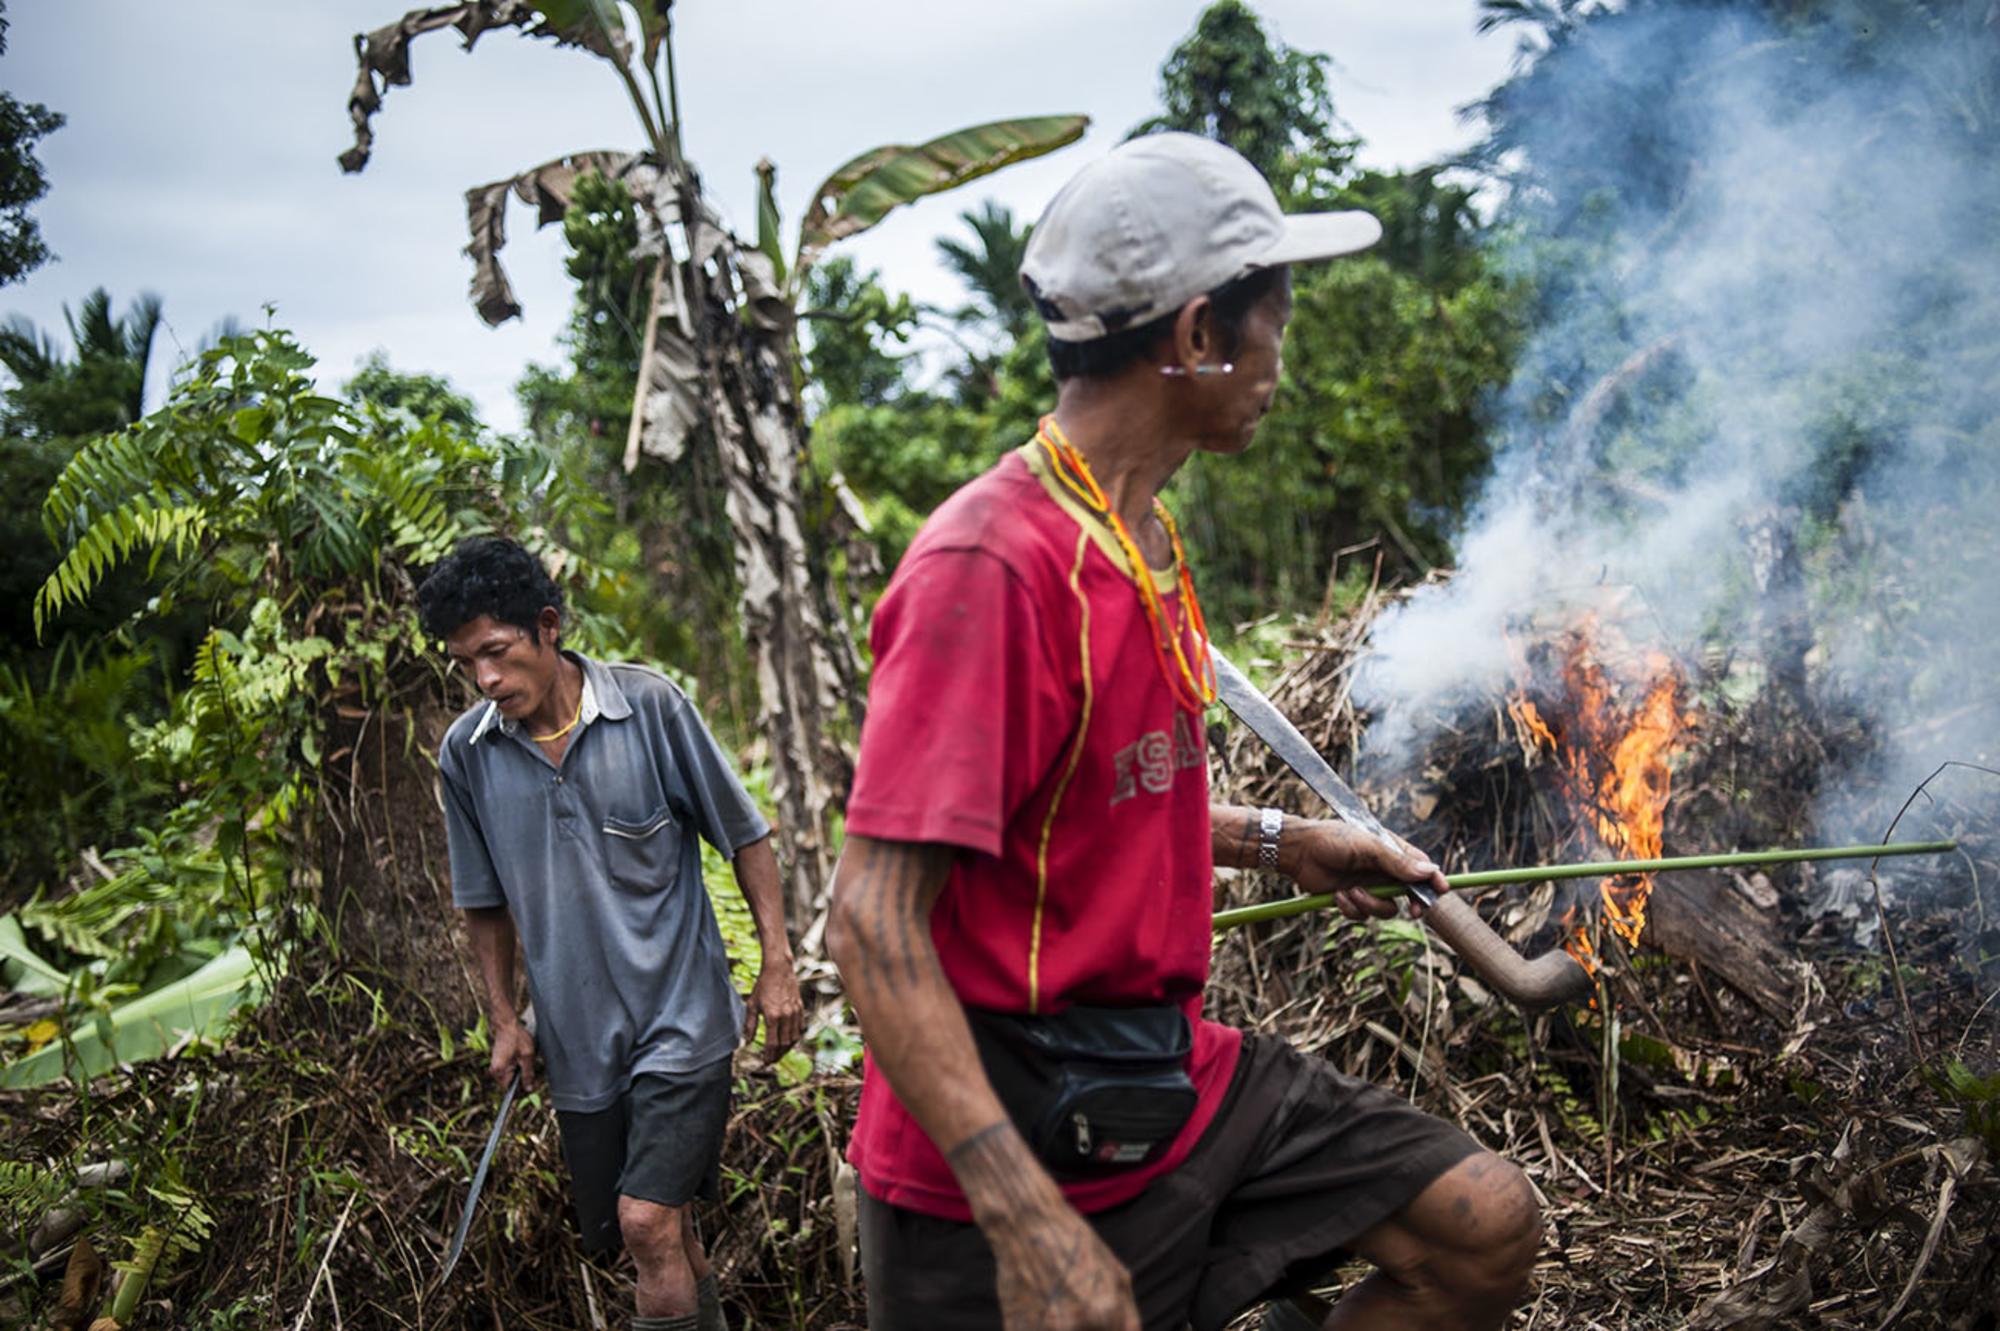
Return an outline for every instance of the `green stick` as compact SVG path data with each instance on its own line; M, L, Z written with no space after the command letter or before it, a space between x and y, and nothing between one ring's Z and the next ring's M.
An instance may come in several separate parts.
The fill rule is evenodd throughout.
M1604 877L1679 870L1823 860L1876 858L1889 856L1945 853L1957 849L1956 841L1942 841L1861 845L1827 848L1741 852L1686 857L1541 866L1463 873L1446 877L1452 889L1575 878ZM1330 893L1296 897L1216 912L1212 926L1217 932L1262 920L1277 918L1331 906L1336 898ZM1398 884L1366 888L1370 894L1387 900L1400 896L1407 890Z

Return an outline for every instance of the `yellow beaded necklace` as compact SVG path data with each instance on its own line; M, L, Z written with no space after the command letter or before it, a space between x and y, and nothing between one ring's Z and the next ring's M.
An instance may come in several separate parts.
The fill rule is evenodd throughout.
M562 738L571 732L581 720L583 709L583 693L580 685L578 705L571 722L556 731L546 735L530 737L537 743L548 743Z
M1124 555L1151 628L1157 664L1179 705L1198 713L1216 697L1213 669L1209 656L1209 639L1177 525L1170 512L1156 496L1152 508L1168 534L1176 565L1186 624L1193 626L1199 648L1196 666L1191 666L1182 644L1180 632L1172 625L1139 548L1119 514L1114 511L1083 456L1065 436L1052 414L1042 418L1036 439L1049 458L1056 476L1085 506L1108 522ZM1178 668L1178 673L1167 664L1168 647Z

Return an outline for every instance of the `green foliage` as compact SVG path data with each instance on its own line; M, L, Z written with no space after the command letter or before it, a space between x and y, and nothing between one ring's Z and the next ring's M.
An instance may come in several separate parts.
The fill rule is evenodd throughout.
M29 1233L44 1213L68 1192L68 1183L54 1171L27 1161L0 1160L0 1216L12 1222L7 1225L8 1233Z
M305 373L314 362L285 332L273 330L227 340L198 358L164 410L83 447L64 469L45 502L44 524L63 548L62 559L36 596L37 629L54 612L85 600L113 567L144 555L149 577L166 572L163 604L178 594L244 604L257 589L291 591L300 579L330 580L373 573L384 554L422 565L444 554L500 455L437 418L404 430L319 393Z
M122 316L112 316L109 292L99 287L87 295L77 311L63 310L74 352L66 357L51 336L17 315L0 328L0 363L16 378L0 420L7 433L34 439L65 439L99 433L130 424L142 414L144 390L154 342L164 314L159 297L142 293Z
M621 464L648 308L646 267L632 257L639 235L637 206L625 186L588 172L577 180L563 223L567 270L578 286L570 321L562 339L568 363L556 366L531 365L515 388L535 444L566 479L563 491L582 500L543 518L563 545L592 551L594 573L573 600L583 640L611 656L659 662L708 680L740 680L748 667L735 623L737 603L731 530L711 449L691 448L673 462L654 462L634 477ZM754 712L754 701L719 691L710 722L735 733Z
M704 839L700 844L703 881L729 956L732 982L739 992L747 994L757 978L761 964L761 951L755 919L726 859ZM774 808L770 790L770 768L761 766L743 770L740 775L746 790L761 810Z
M1474 191L1469 185L1441 180L1444 167L1430 166L1407 172L1360 171L1341 188L1336 201L1340 206L1367 210L1382 223L1384 235L1368 253L1437 292L1454 293L1478 281L1490 280L1489 263L1481 248L1485 228L1473 202Z
M1326 78L1327 55L1300 51L1270 38L1255 13L1239 0L1218 0L1201 13L1194 31L1173 51L1161 71L1163 112L1135 127L1134 135L1174 129L1214 138L1233 147L1268 177L1286 208L1299 208L1327 198L1347 172L1359 140L1343 136Z
M358 678L363 702L377 694L391 662L423 652L407 600L413 572L501 514L500 493L532 497L537 512L563 520L583 507L550 458L531 444L487 441L434 408L417 420L406 388L443 388L375 366L375 399L353 403L318 395L308 374L313 362L286 333L274 330L227 340L195 361L160 412L81 447L51 490L44 514L62 559L39 593L45 615L91 598L110 569L128 562L155 586L154 613L196 604L208 618L187 679L162 720L126 725L123 737L99 729L59 741L71 762L129 766L178 801L102 857L109 874L29 901L18 918L74 961L70 966L74 1005L107 1021L117 1004L193 973L238 941L249 945L267 982L295 928L318 928L310 908L287 893L332 691ZM112 655L103 666L129 687L137 668Z
M466 430L477 429L480 423L473 402L455 391L442 376L398 372L389 365L386 354L378 350L369 355L358 372L344 385L344 396L358 404L365 404L386 413L403 413L411 426L435 419Z
M1246 5L1226 0L1209 8L1163 69L1164 111L1139 130L1178 129L1213 135L1233 145L1268 173L1289 207L1364 207L1384 220L1384 243L1370 255L1297 269L1283 383L1248 457L1197 457L1182 469L1168 498L1180 519L1216 626L1282 613L1311 613L1366 584L1374 558L1353 559L1336 573L1336 552L1380 550L1388 578L1418 574L1449 557L1447 542L1489 460L1481 406L1511 372L1526 293L1504 283L1480 253L1486 234L1468 187L1441 179L1439 166L1404 173L1352 172L1353 141L1342 136L1326 81L1327 56L1295 51L1272 39ZM864 500L883 559L893 563L926 515L951 492L1029 436L1055 398L1040 321L1024 317L1017 272L1028 231L991 206L962 215L972 237L939 242L948 263L967 281L969 298L951 330L960 354L927 383L893 347L906 336L897 303L874 279L831 266L815 286L810 369L824 399L814 423L814 463L840 472Z
M145 1188L149 1208L164 1213L162 1220L145 1225L132 1243L131 1255L113 1265L125 1276L116 1293L108 1316L117 1324L130 1322L151 1282L172 1269L177 1262L197 1251L213 1230L214 1217L193 1193L177 1185L161 1183Z
M889 347L908 343L915 321L915 311L907 296L891 297L881 285L879 272L860 273L851 256L839 255L817 266L810 275L804 304L810 339L806 355L809 390L821 403L853 404L868 407L884 405L906 388L903 356Z
M0 405L0 645L0 657L37 678L56 668L61 639L39 645L33 610L36 593L58 558L42 526L40 503L84 439L128 426L142 414L145 384L162 315L158 298L141 295L122 316L113 316L108 292L93 290L77 311L64 310L71 349L65 351L53 336L16 317L0 328L0 362L14 378ZM85 611L64 617L69 651L128 624L143 608L146 596L141 577L116 575ZM168 671L180 667L201 626L173 618L157 622L145 645Z
M1019 278L1033 226L1018 223L1009 208L989 198L978 209L962 211L959 217L973 237L969 243L947 235L934 243L943 263L963 281L972 296L972 302L954 316L961 322L980 323L1011 341L1022 340L1035 320L1034 306Z
M1042 156L1079 139L1089 124L1088 116L1056 115L987 122L949 133L919 145L890 144L871 149L839 167L814 191L813 201L801 223L798 251L792 266L792 282L799 283L826 246L871 228L893 209L931 195L947 191L1013 164Z
M813 423L814 465L840 472L865 502L874 539L885 565L893 565L926 516L954 490L996 462L1003 452L1031 439L1039 415L1053 404L1053 384L1047 367L1044 336L1038 323L1027 337L996 357L991 393L969 402L952 392L926 392L908 386L883 404L832 401Z
M1317 608L1328 594L1337 551L1379 541L1390 571L1420 571L1449 558L1447 539L1483 475L1489 454L1479 411L1484 395L1508 373L1519 335L1515 299L1497 281L1483 277L1445 293L1379 258L1363 256L1295 273L1295 312L1286 338L1284 379L1250 453L1240 458L1196 457L1178 475L1168 500L1182 520L1217 624L1256 618L1273 610ZM1282 478L1287 503L1270 504L1274 478Z
M111 1001L154 988L203 964L255 923L285 883L284 834L302 788L293 745L310 753L314 708L307 673L332 655L329 642L288 633L277 603L265 597L252 606L241 632L217 626L197 651L191 686L178 695L170 717L136 732L129 748L131 760L161 785L183 792L183 799L155 825L133 828L134 843L103 856L114 873L71 892L35 899L20 911L20 920L69 954L91 959L92 1003L106 1012Z
M25 666L0 661L0 747L10 756L0 769L0 901L11 903L38 888L46 888L107 830L125 827L150 811L167 786L136 763L133 731L154 708L150 694L157 686L148 652L111 649L86 654L65 642L38 681Z
M2000 1153L2000 1070L1983 1075L1956 1057L1945 1059L1934 1068L1926 1068L1924 1076L1938 1093L1964 1113L1968 1132L1982 1140L1990 1157Z

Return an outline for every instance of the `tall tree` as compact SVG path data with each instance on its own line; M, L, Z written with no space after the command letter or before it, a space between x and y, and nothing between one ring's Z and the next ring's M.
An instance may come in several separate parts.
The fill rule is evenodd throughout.
M0 92L0 286L17 281L51 257L40 233L39 225L27 210L48 192L47 177L33 150L39 140L63 126L66 118L38 103L24 102L5 92ZM5 55L7 27L4 0L0 0L0 55Z
M1268 178L1287 207L1323 200L1349 168L1357 140L1346 134L1336 114L1326 75L1329 55L1297 50L1271 38L1256 14L1241 0L1218 0L1201 13L1193 32L1171 53L1161 71L1163 112L1135 127L1134 135L1175 129L1214 138L1238 150Z
M535 205L542 223L562 219L579 178L591 170L621 183L635 199L647 301L623 463L633 470L644 456L672 463L693 448L713 454L724 483L744 636L756 666L761 728L772 756L774 797L792 878L793 920L813 919L823 903L836 822L852 766L846 738L859 714L859 666L850 631L856 603L836 587L835 553L845 548L850 505L811 468L797 388L797 300L814 261L833 242L867 229L893 208L1074 141L1088 123L1077 115L994 122L914 145L883 145L845 163L817 188L788 263L779 233L771 166L762 163L757 243L744 244L724 228L682 152L668 0L469 0L410 12L356 42L360 65L349 105L356 143L340 157L344 170L362 170L373 146L372 122L387 88L410 83L409 44L423 33L454 27L469 46L492 30L510 28L582 49L602 59L628 96L643 138L640 150L575 153L467 192L475 305L491 324L520 313L498 259L509 195Z

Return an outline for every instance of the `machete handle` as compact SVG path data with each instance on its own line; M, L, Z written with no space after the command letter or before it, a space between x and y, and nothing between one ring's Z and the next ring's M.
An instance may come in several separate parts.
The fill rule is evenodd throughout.
M1423 921L1487 983L1522 1009L1536 1010L1583 998L1592 987L1589 971L1559 947L1531 961L1523 957L1485 922L1467 900L1455 893L1444 893L1425 909Z

